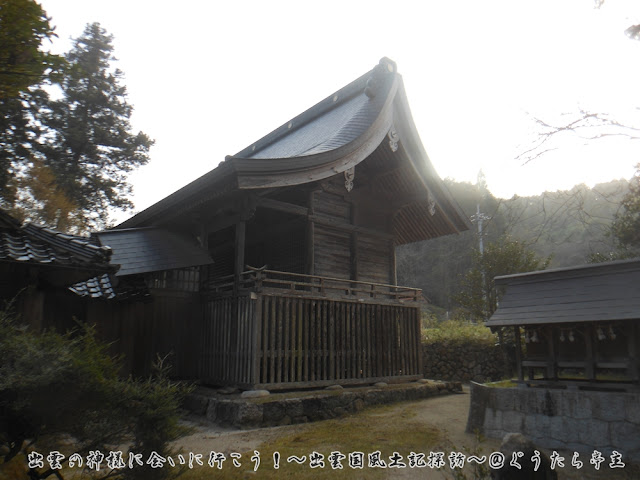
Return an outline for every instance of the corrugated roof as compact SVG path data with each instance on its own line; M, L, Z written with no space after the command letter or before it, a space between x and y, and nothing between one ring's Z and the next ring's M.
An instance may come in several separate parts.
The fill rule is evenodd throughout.
M346 128L353 127L352 119L364 110L369 103L364 95L360 95L339 104L322 116L318 117L295 129L292 122L292 130L287 136L272 143L255 152L248 152L247 158L287 158L311 155L339 147L355 139L362 132L362 128L366 123L360 124L360 128Z
M411 181L423 197L423 208L414 208L414 213L405 212L404 219L399 217L400 228L407 231L399 242L416 241L466 230L470 225L432 166L422 144L412 119L402 81L394 62L384 57L376 67L317 104L234 155L229 157L215 169L121 224L120 228L167 225L187 211L191 211L214 198L227 198L236 191L284 187L322 180L351 169L371 156L393 134L395 144L400 143L406 160L411 168L391 186L397 190L401 182ZM421 232L412 231L415 225Z
M94 234L102 245L108 245L112 250L112 263L120 265L117 275L119 277L135 274L205 265L213 263L209 254L194 241L172 232L157 228L140 228L136 229L118 229L101 232Z
M498 308L487 323L488 326L528 325L625 320L640 320L640 259L614 262L497 277L495 280L497 288L505 288L505 292Z

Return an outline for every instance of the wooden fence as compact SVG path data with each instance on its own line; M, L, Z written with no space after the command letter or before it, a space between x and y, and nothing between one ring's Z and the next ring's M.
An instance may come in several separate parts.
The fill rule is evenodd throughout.
M166 357L166 362L172 366L171 375L177 378L196 379L198 374L200 331L203 317L200 297L197 293L163 290L146 301L117 301L81 298L70 292L51 293L46 296L44 304L44 316L42 328L53 328L61 332L77 328L74 318L94 326L99 339L109 344L109 352L113 355L122 356L122 375L146 376L151 373L153 364L159 357Z
M237 384L245 387L273 389L299 388L338 384L369 383L382 380L403 379L407 380L421 377L420 321L418 307L414 305L389 304L268 292L235 296L213 297L206 302L203 335L200 376L207 382L218 384Z

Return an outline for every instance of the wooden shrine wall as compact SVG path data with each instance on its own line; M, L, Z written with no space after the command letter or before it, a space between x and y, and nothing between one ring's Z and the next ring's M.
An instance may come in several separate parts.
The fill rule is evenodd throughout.
M213 384L236 384L254 388L278 389L299 388L337 384L367 383L396 378L419 378L421 374L420 324L419 309L413 306L389 305L275 294L237 296L237 304L234 296L211 298L205 307L205 318L202 342L200 375L205 382Z

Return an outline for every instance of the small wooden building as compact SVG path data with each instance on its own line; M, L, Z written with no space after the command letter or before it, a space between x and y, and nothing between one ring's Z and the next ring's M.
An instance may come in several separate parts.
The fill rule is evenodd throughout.
M468 230L470 226L429 161L412 120L401 78L392 60L384 59L371 71L225 161L210 172L119 225L118 230L156 228L193 239L209 254L214 263L198 266L202 317L181 319L181 327L198 333L199 342L191 348L198 353L197 377L211 384L233 384L248 388L288 388L371 382L386 379L421 377L419 290L396 285L395 246ZM109 244L109 231L99 237L102 244Z
M28 223L24 225L7 213L0 209L0 308L11 305L14 313L20 316L21 320L37 330L56 325L63 330L74 326L70 315L61 323L56 320L59 304L72 296L67 290L70 285L97 276L108 276L116 271L117 267L110 264L111 251L110 247L94 245L88 238L68 235L40 226Z
M497 310L487 323L491 328L504 327L513 329L516 341L516 362L519 382L524 385L548 385L578 388L605 388L636 389L639 381L639 360L638 351L640 338L638 325L640 321L640 259L495 277L496 288L505 290Z

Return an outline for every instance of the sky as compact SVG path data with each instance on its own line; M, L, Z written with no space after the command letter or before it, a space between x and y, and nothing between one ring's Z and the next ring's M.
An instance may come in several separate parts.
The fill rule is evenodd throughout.
M631 177L640 158L640 141L615 135L592 142L574 134L560 135L549 145L553 150L527 163L520 156L537 140L540 129L535 119L560 123L574 118L580 110L609 113L624 123L640 127L640 42L627 39L624 29L640 22L640 3L636 0L608 0L598 9L591 0L454 0L338 1L306 2L302 1L108 0L41 0L41 4L51 19L58 37L49 47L56 53L66 52L87 23L98 22L114 37L116 66L124 72L129 102L135 108L131 121L135 132L142 130L157 142L150 152L151 162L131 175L136 211L140 211L216 167L226 156L236 153L374 67L385 56L395 61L403 78L414 121L431 161L441 177L474 183L481 169L493 194L503 198L528 195ZM129 214L118 213L115 218L123 221Z

